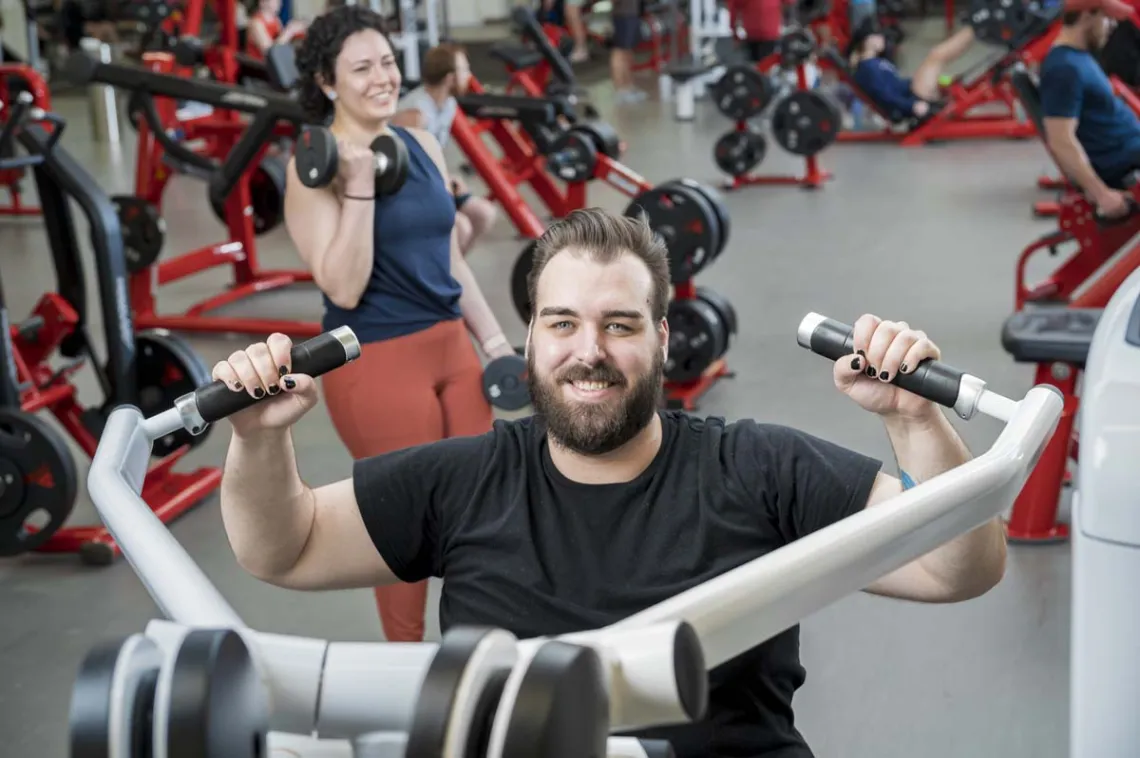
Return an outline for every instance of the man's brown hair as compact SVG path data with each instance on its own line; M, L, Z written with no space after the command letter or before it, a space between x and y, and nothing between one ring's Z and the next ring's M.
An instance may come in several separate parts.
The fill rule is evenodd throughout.
M593 260L602 264L608 264L624 254L634 255L646 265L652 278L653 288L649 305L652 320L656 323L665 317L671 292L668 250L663 240L651 228L644 214L634 217L613 214L598 208L574 210L564 218L553 223L537 241L532 268L527 281L528 297L533 310L536 299L537 283L545 267L552 257L568 248L583 250Z
M467 54L463 46L452 43L443 43L428 50L424 55L422 63L422 79L425 84L432 86L439 85L449 74L456 73L456 59L459 54Z

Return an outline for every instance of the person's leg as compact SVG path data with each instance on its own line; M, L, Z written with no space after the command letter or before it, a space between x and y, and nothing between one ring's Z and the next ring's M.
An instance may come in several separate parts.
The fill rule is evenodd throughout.
M460 205L457 220L461 217L467 222L470 228L470 236L468 247L472 245L487 232L496 221L498 214L496 206L485 198L476 196L469 196L467 200ZM463 248L465 252L469 248Z
M569 58L572 63L585 62L589 57L589 53L586 29L582 13L583 0L564 0L564 20L565 26L574 42L574 46Z
M613 32L610 66L612 81L618 96L618 102L634 102L645 98L645 93L635 89L633 81L633 51L636 46L639 33L640 19L636 16L612 16Z
M472 436L489 432L495 415L483 392L483 367L462 321L451 323L452 332L448 337L447 359L437 380L441 388L440 393L444 422L444 433L446 437Z
M940 80L945 66L958 59L971 47L975 40L973 29L969 27L964 27L947 39L933 48L912 76L910 88L915 95L927 101L937 101L942 98Z
M321 377L324 400L335 430L355 460L442 439L444 432L443 413L431 379L432 367L424 359L422 347L428 334L439 326L414 335L362 345L361 358ZM375 597L385 638L391 642L422 642L427 598L427 581L410 584L401 583L375 588Z

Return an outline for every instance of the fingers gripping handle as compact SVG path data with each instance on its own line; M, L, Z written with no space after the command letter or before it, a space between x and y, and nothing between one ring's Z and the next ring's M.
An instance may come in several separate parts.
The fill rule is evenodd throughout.
M939 361L929 359L922 362L911 372L897 373L891 383L931 401L955 410L962 418L970 418L976 410L976 403L985 386L979 379ZM802 320L797 335L799 344L817 354L834 361L854 353L853 327L811 312Z
M362 351L355 335L349 327L340 327L293 346L291 353L291 373L317 377L357 359ZM221 381L217 380L177 399L176 404L185 426L192 434L200 433L206 425L245 409L257 402L248 392L232 390Z

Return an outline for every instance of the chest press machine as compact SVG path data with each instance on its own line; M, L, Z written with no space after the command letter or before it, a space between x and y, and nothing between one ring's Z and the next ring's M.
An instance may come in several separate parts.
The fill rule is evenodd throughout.
M175 539L140 502L138 494L152 440L179 428L194 433L256 401L214 382L179 398L174 407L148 419L129 405L113 411L90 471L89 484L97 508L167 620L154 620L143 632L94 649L83 664L73 694L70 718L72 758L196 755L206 758L265 755L268 733L302 735L296 755L327 754L320 740L351 740L355 755L373 758L500 757L668 756L669 746L609 734L701 718L708 702L707 672L941 544L988 521L1010 505L1058 420L1062 404L1056 391L1038 386L1017 401L987 391L984 380L930 361L896 381L969 419L981 412L1006 424L991 448L976 459L906 491L888 502L854 515L611 626L557 637L520 640L501 628L454 628L438 644L342 643L255 631L246 625ZM293 347L293 370L317 376L356 358L361 350L352 332L343 327ZM810 313L798 327L797 342L831 361L852 352L852 327Z

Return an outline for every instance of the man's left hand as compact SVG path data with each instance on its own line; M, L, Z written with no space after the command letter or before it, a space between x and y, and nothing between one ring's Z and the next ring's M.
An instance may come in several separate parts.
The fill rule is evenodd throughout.
M897 387L891 382L899 373L912 373L921 362L927 359L941 359L940 349L921 331L911 329L906 322L885 321L866 313L855 322L853 336L855 353L840 359L834 364L834 379L836 386L864 409L881 415L920 418L934 407L931 401Z

